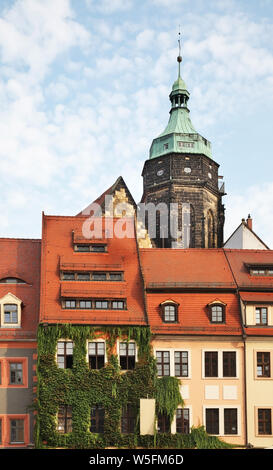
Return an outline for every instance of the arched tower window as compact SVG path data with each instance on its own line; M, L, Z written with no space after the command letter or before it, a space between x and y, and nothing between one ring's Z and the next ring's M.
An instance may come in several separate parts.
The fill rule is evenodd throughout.
M210 248L215 248L215 223L213 214L211 210L209 210L207 214L207 247Z
M193 205L188 203L183 203L182 206L182 238L183 248L190 248L195 247L195 213Z

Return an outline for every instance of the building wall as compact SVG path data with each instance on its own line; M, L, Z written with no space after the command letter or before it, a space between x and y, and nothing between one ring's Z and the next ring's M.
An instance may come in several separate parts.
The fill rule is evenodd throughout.
M248 338L246 344L246 381L247 387L246 391L247 405L247 418L248 442L255 447L268 447L273 445L273 436L272 432L273 420L273 369L272 365L273 361L273 340L262 337L260 338ZM256 369L257 365L257 352L270 352L271 368L270 377L266 378L257 377L257 373ZM258 429L258 409L267 409L268 407L271 411L271 435L267 435L259 434Z
M193 209L192 228L194 231L191 247L195 247L199 248L208 247L208 236L207 229L208 211L211 211L214 221L213 237L214 241L210 247L217 247L222 245L222 241L223 223L221 209L221 195L218 189L218 164L203 155L182 155L171 154L145 161L143 172L144 192L142 202L148 203L151 202L155 204L164 203L169 207L170 203L176 203L180 205L183 203L190 204ZM170 236L165 240L164 247L172 247L172 240ZM181 230L182 222L181 210L178 220L179 231ZM162 247L162 241L159 236L155 239L158 247Z
M9 343L0 342L0 349L1 380L0 389L0 415L2 431L2 438L0 443L0 447L25 447L34 443L33 428L34 421L33 412L29 409L33 404L34 395L33 388L35 386L36 366L36 342L23 342L16 345L14 341ZM24 440L21 444L15 443L11 443L10 434L10 421L13 419L24 419ZM18 363L22 364L23 372L23 377L22 384L10 385L10 363Z
M239 340L234 340L230 338L193 337L179 336L174 337L166 336L157 336L152 343L154 354L158 351L170 351L172 355L176 351L188 351L189 355L189 377L180 378L181 382L181 393L185 403L185 408L189 408L190 414L190 427L195 426L201 426L206 424L205 419L206 408L219 408L220 428L219 437L227 442L241 445L245 445L245 428L244 379L244 359L243 342ZM209 351L211 350L219 352L219 375L221 375L221 351L237 351L237 378L204 378L204 351ZM223 413L225 408L236 408L238 411L238 431L236 435L224 435L224 426ZM172 432L175 432L176 425L175 420L172 424ZM174 375L174 368L171 363L171 375Z

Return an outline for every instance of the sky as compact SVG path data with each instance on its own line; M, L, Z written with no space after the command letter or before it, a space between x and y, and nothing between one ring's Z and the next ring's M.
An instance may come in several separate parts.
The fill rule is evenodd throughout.
M213 159L220 164L219 174L223 175L227 194L224 198L226 210L225 240L250 212L253 219L253 230L273 249L273 143L271 139L273 132L273 0L0 0L0 237L40 238L42 211L49 215L76 215L122 175L136 202L140 202L143 185L141 173L152 142L166 127L170 111L169 93L177 76L178 32L181 28L182 58L181 75L186 82L190 93L189 107L191 120L197 131L212 143Z

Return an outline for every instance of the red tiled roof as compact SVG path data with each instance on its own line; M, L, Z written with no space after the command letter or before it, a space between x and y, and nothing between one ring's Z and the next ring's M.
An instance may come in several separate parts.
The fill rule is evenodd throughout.
M204 287L227 288L237 288L224 253L222 249L188 249L184 250L178 249L140 249L142 265L145 281L148 288L165 288L175 287L180 288L187 287L206 288Z
M271 327L266 327L268 328L262 327L258 327L260 328L254 327L249 327L245 328L245 331L248 336L273 336L273 326Z
M225 249L226 256L229 262L235 278L236 282L240 288L258 288L273 289L273 277L262 276L258 276L250 275L247 265L273 265L273 250L229 250Z
M262 303L266 303L268 302L273 303L273 292L240 292L240 296L243 301L249 302Z
M25 239L14 239L2 238L0 241L0 279L8 277L14 277L25 281L25 284L12 284L0 283L0 298L4 297L6 294L10 293L14 295L22 301L22 307L21 328L15 329L0 328L0 338L3 339L27 339L36 339L36 330L38 322L39 310L40 280L40 268L41 240Z
M44 216L43 221L42 275L42 289L40 315L40 321L57 323L64 322L95 324L120 324L136 324L145 325L146 321L144 305L142 280L139 265L136 238L107 238L107 253L79 252L73 252L73 231L80 234L82 225L86 218L78 216L72 217ZM74 298L126 298L127 310L97 310L87 311L62 309L61 302L61 296ZM63 268L75 271L87 271L97 270L104 271L115 270L124 272L124 281L98 281L81 282L73 281L61 281L59 271ZM127 220L128 226L135 223L132 218ZM107 219L102 218L102 225Z
M146 296L148 319L153 333L168 334L203 335L242 335L239 306L236 294L236 286L223 250L219 249L190 249L186 250L160 249L141 249L140 254L146 289ZM161 313L160 304L166 300L171 300L179 304L178 311L178 322L171 324L163 322ZM210 322L208 305L217 299L226 305L225 324L216 324Z
M170 298L170 294L158 293L147 293L147 308L149 324L153 333L168 334L203 335L242 335L240 320L239 308L237 298L235 293L221 293L217 296L222 302L226 304L225 324L214 324L210 322L208 304L215 299L215 293L178 293L172 294L171 299L179 304L178 311L178 322L171 324L163 322L161 313L160 304L165 300Z

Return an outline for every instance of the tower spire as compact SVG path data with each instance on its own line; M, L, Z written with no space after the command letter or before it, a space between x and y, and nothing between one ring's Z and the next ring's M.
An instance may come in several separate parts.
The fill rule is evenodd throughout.
M177 58L178 66L178 78L181 77L180 72L181 72L180 69L180 65L182 61L181 50L181 38L180 25L179 25L178 42L179 50L179 54Z

